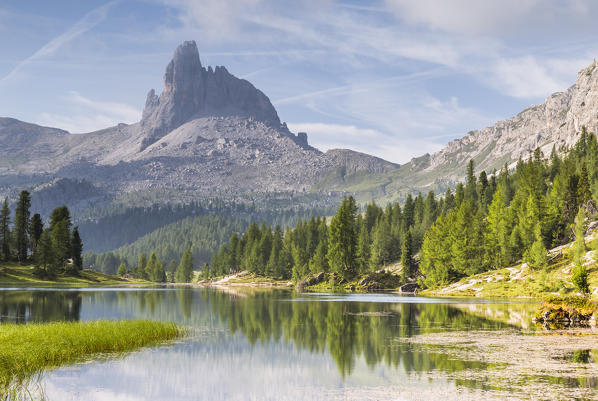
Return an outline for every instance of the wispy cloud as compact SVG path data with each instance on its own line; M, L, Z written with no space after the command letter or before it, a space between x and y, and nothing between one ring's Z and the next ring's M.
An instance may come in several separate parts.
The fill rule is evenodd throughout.
M72 133L83 133L97 130L116 125L118 123L133 123L138 121L141 115L141 111L127 104L112 102L97 101L83 96L75 91L70 91L65 99L72 104L72 112L67 115L47 112L41 113L40 124L64 129Z
M406 139L371 128L361 128L353 125L317 123L288 123L289 128L296 132L307 132L309 143L313 146L323 151L340 148L349 149L374 155L389 161L400 163L404 163L410 160L413 156L437 151L442 148L442 142L436 142L423 139Z
M67 30L58 36L48 42L34 53L20 62L6 75L0 79L0 84L7 82L22 70L27 65L39 59L52 55L63 46L91 29L103 21L106 17L110 8L120 0L114 0L96 8L89 12Z

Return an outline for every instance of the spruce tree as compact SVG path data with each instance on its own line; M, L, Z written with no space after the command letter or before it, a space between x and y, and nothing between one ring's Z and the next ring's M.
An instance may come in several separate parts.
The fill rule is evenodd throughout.
M474 162L472 158L467 165L466 177L465 194L465 200L473 201L473 202L477 201L476 178L474 172Z
M190 246L185 252L175 273L175 281L181 283L186 283L190 282L192 277L193 271L193 257Z
M9 260L11 256L10 245L11 240L10 223L10 212L7 199L5 199L3 203L2 208L0 211L0 255L5 261Z
M142 253L139 258L139 259L135 272L136 277L142 279L147 279L146 274L147 257L145 253Z
M40 214L36 212L31 219L29 231L30 237L31 246L32 254L35 255L37 246L43 232L43 223Z
M117 273L118 276L121 277L126 276L124 275L128 274L128 270L124 262L121 262L121 263L118 268Z
M28 234L29 228L30 210L31 200L29 192L24 189L20 194L16 210L14 226L15 247L16 249L17 259L20 263L24 263L27 259L29 242Z
M573 246L573 261L575 265L579 266L583 265L583 258L586 252L586 246L584 237L586 229L585 214L583 208L580 208L576 216L575 221L575 225L574 229L575 235L575 240Z
M588 278L589 274L585 266L581 265L576 265L573 270L572 275L572 281L578 291L582 293L582 295L587 295L589 292L589 287Z
M410 231L408 231L405 236L402 246L401 253L402 277L404 282L407 282L408 278L413 276L415 273L414 268L415 266L413 258L412 240L412 236Z
M346 279L352 277L356 270L357 235L355 222L357 209L354 198L351 196L344 199L336 215L332 218L329 230L328 242L328 261L332 270L340 274Z
M36 263L43 268L48 272L52 270L54 263L54 258L53 251L52 242L49 229L45 229L42 233L38 245L38 251L36 255Z
M67 227L69 230L72 224L71 219L70 212L67 206L61 206L55 208L52 212L50 216L50 222L49 227L51 231L56 224L62 221L66 221Z
M76 272L82 270L83 266L83 260L82 255L83 249L83 245L78 229L78 227L74 227L71 240L71 255L73 262L73 266Z
M67 261L70 256L71 247L70 234L68 229L67 220L61 220L54 225L50 232L55 264L56 262L57 267L64 267Z
M177 266L175 261L173 260L172 259L169 263L166 274L167 278L167 282L174 282L174 277L176 269ZM202 270L202 273L207 274L207 271ZM207 276L204 277L207 278ZM207 267L207 262L206 265Z

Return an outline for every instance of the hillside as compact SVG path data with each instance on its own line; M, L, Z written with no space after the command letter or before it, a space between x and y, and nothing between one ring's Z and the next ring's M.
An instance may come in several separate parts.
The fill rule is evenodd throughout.
M470 296L491 298L496 297L531 297L538 298L550 295L576 294L576 290L571 278L574 266L571 257L573 242L551 249L548 253L548 259L551 261L545 269L533 269L525 263L521 263L505 268L490 271L464 278L445 287L426 290L423 294L445 296ZM584 237L589 249L583 257L584 265L588 271L590 290L593 295L598 294L598 250L598 230L594 229ZM590 225L596 227L596 223Z

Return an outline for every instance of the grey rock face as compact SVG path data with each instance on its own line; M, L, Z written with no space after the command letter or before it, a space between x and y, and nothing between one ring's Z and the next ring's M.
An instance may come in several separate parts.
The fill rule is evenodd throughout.
M450 142L444 149L432 155L427 170L429 171L441 169L450 173L457 179L463 176L463 166L472 158L476 159L479 169L491 170L495 168L499 169L504 163L513 164L520 156L526 159L537 146L548 156L553 146L558 150L563 146L573 145L577 141L583 125L591 132L597 132L598 126L598 61L594 62L579 72L576 83L565 91L551 94L543 104L530 106L514 117L507 120L498 122L492 126L469 132L463 137Z
M141 124L142 128L145 132L145 136L141 144L141 151L169 132L194 118L210 116L218 116L251 117L274 127L280 126L280 121L274 108L267 97L247 81L235 77L228 72L225 67L203 68L200 61L198 50L195 41L186 41L175 50L173 60L168 64L164 78L164 90L158 98L153 89L148 94Z

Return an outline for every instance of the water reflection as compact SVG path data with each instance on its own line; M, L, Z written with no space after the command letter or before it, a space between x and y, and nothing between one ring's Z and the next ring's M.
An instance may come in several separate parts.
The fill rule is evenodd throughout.
M213 331L224 330L233 335L240 334L250 346L278 343L293 344L298 350L321 354L328 353L335 363L339 373L343 378L353 374L357 360L362 359L371 370L380 363L393 370L402 366L406 372L425 372L440 370L448 372L475 367L482 369L484 365L448 359L444 354L414 352L412 345L397 341L402 338L432 331L517 328L517 320L528 321L534 306L523 304L467 304L444 300L435 303L426 298L418 303L416 298L405 298L385 296L353 296L345 298L334 296L309 296L283 291L267 291L231 292L178 288L170 289L103 291L0 291L0 302L3 321L29 322L35 321L143 318L175 321L186 326L208 328ZM384 302L365 302L360 300L380 300Z
M80 315L82 303L82 297L80 292L44 291L0 291L0 322L24 323L29 322L62 321L75 321L80 319Z

